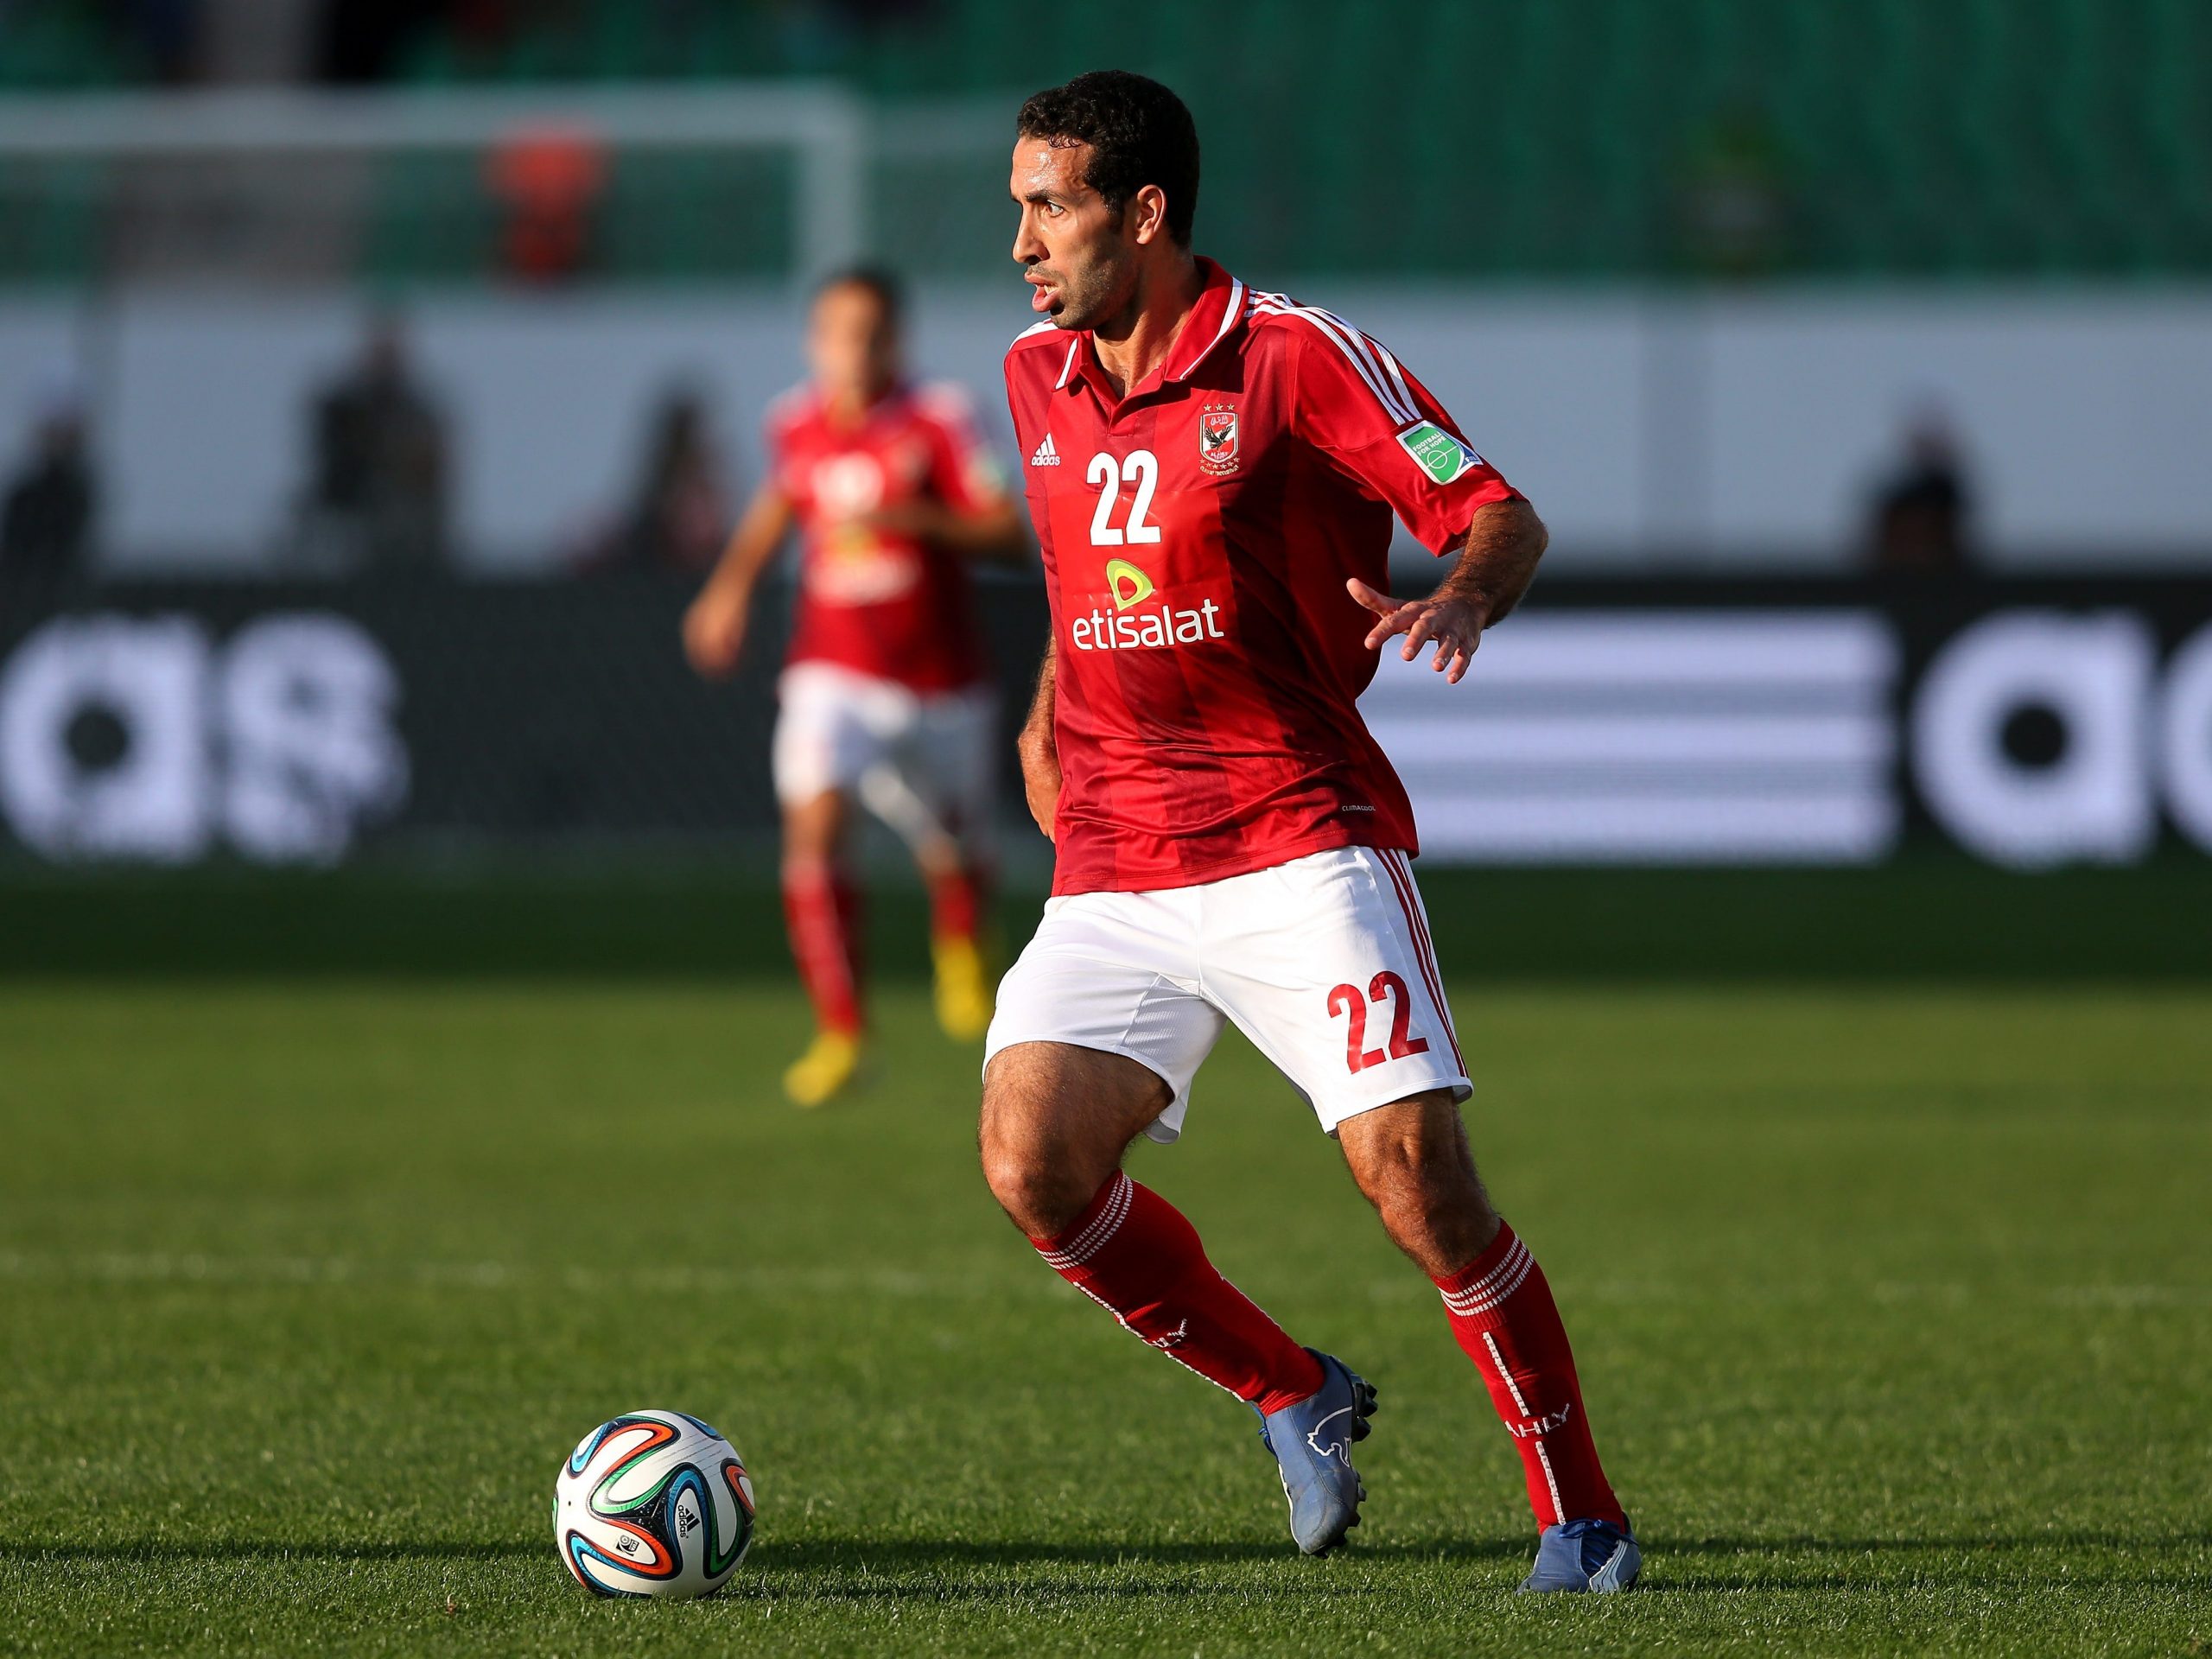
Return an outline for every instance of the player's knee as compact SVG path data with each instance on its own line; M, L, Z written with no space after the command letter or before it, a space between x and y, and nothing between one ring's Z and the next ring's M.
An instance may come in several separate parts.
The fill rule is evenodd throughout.
M1080 1217L1091 1195L1067 1169L1036 1148L994 1140L987 1135L982 1147L982 1167L988 1186L1009 1218L1030 1238L1055 1237Z
M835 864L840 851L845 806L841 794L828 791L806 801L786 806L783 817L783 861L786 872L825 869Z
M979 1136L979 1150L984 1179L995 1200L1025 1235L1033 1239L1057 1236L1079 1218L1104 1178L1065 1136L1040 1131L1039 1118L1020 1088L1008 1086L995 1068L987 1081Z
M1169 1105L1168 1086L1149 1070L1122 1056L1065 1045L1038 1042L1014 1045L995 1053L985 1071L979 1143L986 1183L1011 1218L1031 1238L1056 1237L1078 1221L1116 1168L1130 1139Z

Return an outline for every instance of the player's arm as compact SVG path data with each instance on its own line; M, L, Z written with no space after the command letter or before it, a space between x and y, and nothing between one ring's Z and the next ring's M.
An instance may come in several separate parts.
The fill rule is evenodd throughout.
M1294 328L1294 411L1298 429L1342 472L1387 503L1416 539L1441 556L1457 554L1455 568L1425 600L1396 601L1354 577L1346 582L1351 597L1373 615L1365 646L1376 650L1396 634L1407 636L1402 655L1410 661L1429 643L1438 647L1433 666L1454 683L1464 677L1484 630L1503 618L1529 588L1548 536L1531 505L1461 436L1456 423L1424 385L1378 343L1324 314L1308 314L1314 326Z
M696 671L717 678L734 671L741 652L748 623L750 605L759 581L789 532L794 517L791 501L772 481L760 488L749 502L717 563L686 613L683 626L686 653Z
M1395 634L1406 635L1401 658L1410 661L1432 642L1437 647L1433 666L1455 684L1465 675L1484 631L1510 613L1530 585L1549 537L1544 525L1527 499L1516 496L1488 503L1477 510L1454 567L1427 599L1396 601L1354 577L1346 583L1352 596L1378 618L1364 640L1368 649L1377 649Z
M979 561L1020 562L1027 550L1020 514L1001 474L969 409L964 394L950 386L934 386L920 395L931 460L926 487L916 499L887 507L869 517L870 525L882 531L917 537L950 553Z
M1027 804L1042 833L1052 841L1062 776L1054 737L1056 643L1048 639L1029 714L1016 741Z
M1019 512L1013 501L1001 494L979 498L971 505L938 501L921 501L881 510L868 517L871 527L888 533L916 537L956 554L982 561L1018 562L1024 555L1025 546Z

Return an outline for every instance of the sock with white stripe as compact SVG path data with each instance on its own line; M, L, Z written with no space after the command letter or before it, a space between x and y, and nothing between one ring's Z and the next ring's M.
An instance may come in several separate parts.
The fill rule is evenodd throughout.
M1310 1396L1325 1382L1319 1362L1212 1267L1191 1223L1161 1197L1116 1171L1073 1224L1055 1238L1030 1241L1060 1276L1108 1308L1126 1328L1187 1367L1267 1414Z
M1626 1520L1599 1463L1589 1428L1568 1339L1542 1270L1510 1227L1503 1224L1495 1240L1472 1264L1437 1282L1456 1338L1480 1374L1524 1465L1529 1496L1541 1529L1567 1519L1601 1519L1625 1527Z

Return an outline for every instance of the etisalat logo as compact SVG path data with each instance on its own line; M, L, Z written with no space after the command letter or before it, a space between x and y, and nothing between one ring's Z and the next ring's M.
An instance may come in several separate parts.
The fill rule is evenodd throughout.
M1103 572L1116 613L1097 611L1073 619L1069 632L1075 649L1085 651L1167 647L1226 638L1217 620L1221 607L1209 598L1193 608L1175 608L1162 601L1149 610L1138 609L1154 594L1154 582L1143 570L1125 559L1107 561Z

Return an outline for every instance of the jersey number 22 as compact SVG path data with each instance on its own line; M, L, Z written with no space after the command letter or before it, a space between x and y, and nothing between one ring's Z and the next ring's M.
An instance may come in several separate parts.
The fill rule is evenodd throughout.
M1157 484L1159 467L1155 455L1148 449L1136 449L1120 460L1106 451L1094 454L1086 469L1086 480L1101 491L1091 522L1090 538L1094 547L1160 543L1160 528L1147 520ZM1109 524L1122 484L1128 484L1135 492L1124 529Z

